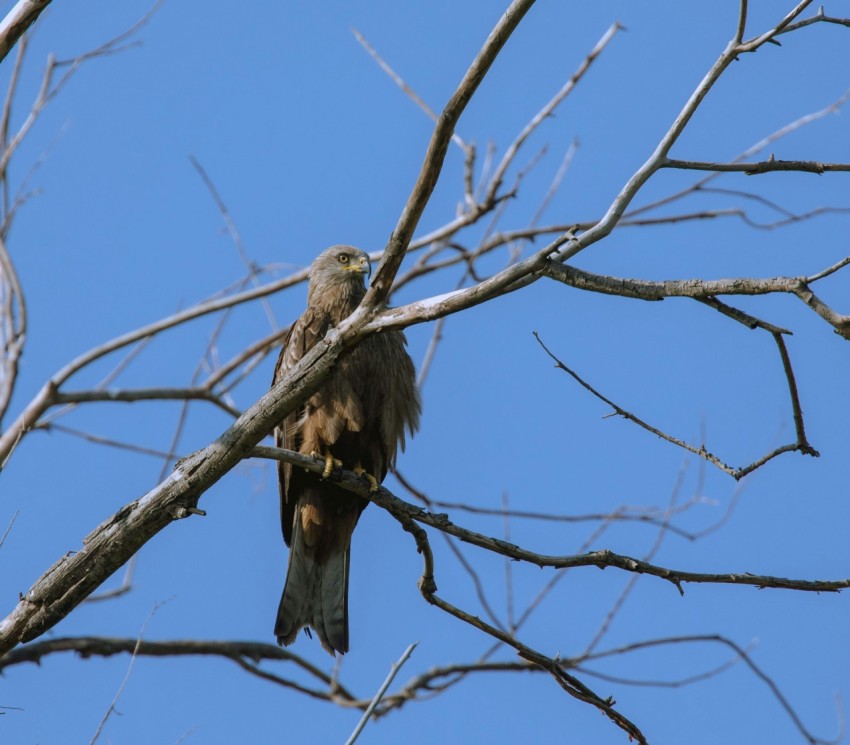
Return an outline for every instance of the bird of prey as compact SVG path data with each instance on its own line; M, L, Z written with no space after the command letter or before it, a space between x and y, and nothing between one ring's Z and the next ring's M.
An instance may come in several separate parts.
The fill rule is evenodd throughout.
M299 409L293 412L275 429L276 446L325 459L326 467L321 476L279 461L282 534L290 549L285 586L278 610L275 629L278 644L291 645L302 627L312 627L325 651L343 654L349 650L348 593L351 534L368 501L326 479L336 466L359 472L375 490L395 461L398 446L404 449L406 431L412 435L419 425L420 405L413 364L405 349L406 341L402 331L389 331L368 336L339 361L329 380ZM272 381L276 384L323 336L355 310L366 293L365 280L372 270L367 253L351 246L335 245L322 252L310 266L307 308L286 335Z

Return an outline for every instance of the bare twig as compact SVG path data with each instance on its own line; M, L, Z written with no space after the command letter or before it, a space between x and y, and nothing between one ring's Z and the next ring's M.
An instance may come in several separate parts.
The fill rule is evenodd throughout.
M376 693L351 735L346 742L346 745L353 745L374 713L376 707L383 697L396 675L415 649L418 643L412 643L406 649L398 661L392 664L390 672L385 680Z
M531 134L538 128L543 121L553 115L554 111L560 104L574 89L584 76L598 56L602 53L617 32L624 28L616 21L607 30L584 59L576 71L555 95L531 120L524 128L508 148L490 180L486 199L494 198L502 184L506 171L515 158L518 151Z
M24 34L20 39L14 66L11 74L3 107L2 120L0 124L0 150L5 151L8 141L13 106L17 92L24 60L27 48L27 38ZM3 207L4 225L7 224L10 210L10 190L8 169L0 174L3 190ZM5 228L2 234L6 234Z
M405 489L418 499L425 501L429 509L437 508L452 509L473 514L496 516L551 522L576 523L589 522L636 522L658 527L664 523L667 512L654 507L643 507L621 506L611 512L588 513L572 515L536 511L485 507L437 499L427 499L407 481L403 474L396 469L393 473ZM694 534L670 524L667 529L687 539L693 539ZM682 506L683 511L691 506L696 502L692 501Z
M190 155L189 159L192 165L198 173L208 190L220 213L229 234L236 248L240 258L249 273L249 279L255 287L259 287L260 283L257 277L258 269L257 265L249 259L237 227L225 203L211 178L195 156ZM261 301L262 305L272 329L277 330L277 323L272 309L267 298L263 297Z
M569 673L554 659L546 656L524 644L517 639L456 607L436 595L437 588L434 578L434 562L427 536L424 530L413 522L408 515L390 510L391 514L396 518L405 530L414 536L418 552L423 556L424 569L419 582L420 591L426 601L464 622L482 631L515 649L519 656L546 671L551 675L561 688L576 699L595 706L613 722L640 743L646 743L646 739L636 725L614 708L613 698L602 699L580 681Z
M254 358L262 359L271 352L274 347L289 332L289 326L275 331L250 345L224 364L217 367L204 382L203 387L212 391L222 380L244 364Z
M378 53L357 28L351 30L356 39L377 64L391 79L435 124L438 120L438 116L433 110L392 68ZM451 140L468 156L474 150L454 131L451 136Z
M505 590L507 626L513 634L516 629L514 614L514 587L511 561L505 556L504 568L505 566ZM503 539L507 542L511 541L510 529L509 500L507 493L503 492L502 496L503 520Z
M594 396L610 406L616 414L634 423L658 437L702 458L737 480L756 470L772 459L784 453L797 451L817 458L818 452L806 441L802 420L802 416L792 371L784 344L781 340L780 330L771 330L779 346L791 393L795 422L799 419L797 442L776 448L750 464L737 468L728 465L703 446L695 447L654 427L609 399L599 392L553 354L534 331L534 335L540 345L555 363L556 367L564 371Z
M791 29L792 22L801 15L804 10L811 4L813 0L801 0L783 19L772 28L758 36L746 42L737 41L736 45L736 49L738 53L750 52L754 52L764 44L770 42L774 41L776 36Z
M176 388L114 389L60 392L56 393L53 400L55 405L97 402L124 402L129 403L141 401L166 400L176 401L199 400L207 401L214 404L235 418L240 412L235 409L209 390L205 388Z
M20 357L23 353L27 330L27 310L22 287L2 236L0 236L0 353L0 418L1 423L8 408L17 381Z
M634 574L630 579L615 601L593 637L586 647L583 655L588 655L596 649L610 629L611 625L635 587L641 575ZM687 466L687 460L685 460L679 470L670 498L664 521L659 528L654 543L642 559L645 561L651 561L660 549L668 533L668 528L674 512L684 480L685 471Z
M493 624L504 631L505 627L487 599L483 584L478 574L464 555L451 536L442 534L449 548L463 568L472 580L476 595L485 613Z
M818 738L811 734L774 680L761 669L753 660L751 655L737 643L721 635L688 635L648 640L610 649L602 653L597 653L595 658L618 656L625 653L660 645L676 644L707 643L721 644L733 650L737 656L751 671L758 678L768 687L774 697L792 720L797 729L811 745L831 745L840 741L841 737L831 740ZM626 681L621 679L620 682L632 685L643 683L632 681ZM594 675L603 679L607 677L585 670L589 674ZM661 685L657 682L650 682L649 685Z
M136 659L139 647L142 641L146 628L162 603L156 604L143 624L138 636L124 677L110 705L101 720L97 728L95 733L90 741L90 745L93 745L99 738L111 714L115 712L118 701L131 675Z
M3 534L0 538L0 549L3 546L19 514L19 511L16 511L12 517L6 529Z
M164 452L160 450L145 447L97 435L54 422L38 423L37 428L45 432L56 431L86 440L91 443L125 450L139 454L153 456L159 458L172 458L177 457L175 453L171 452Z

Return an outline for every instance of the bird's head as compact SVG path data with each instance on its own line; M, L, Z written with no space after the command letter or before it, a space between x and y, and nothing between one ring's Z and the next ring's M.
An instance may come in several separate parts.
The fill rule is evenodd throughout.
M367 253L355 247L347 245L334 245L322 252L312 263L309 274L309 297L315 300L319 295L335 290L362 295L365 288L365 278L371 274L371 264Z

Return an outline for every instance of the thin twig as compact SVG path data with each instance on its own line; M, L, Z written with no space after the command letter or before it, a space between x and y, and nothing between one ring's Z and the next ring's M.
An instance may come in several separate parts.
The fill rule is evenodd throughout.
M735 468L726 464L702 445L697 448L656 428L620 406L602 394L567 366L549 350L539 337L536 332L533 332L538 342L555 363L556 367L564 371L589 392L612 408L615 414L622 417L664 440L702 458L737 480L767 462L770 458L793 449L797 446L787 446L776 450L764 458L758 460L754 463L741 468Z
M146 628L156 613L163 603L157 603L153 608L142 626L138 636L124 677L111 703L99 724L91 740L89 745L93 745L99 738L111 714L116 711L116 707L122 693L131 675Z
M159 458L175 458L179 456L175 453L170 451L168 452L124 442L118 440L97 435L53 422L36 425L38 430L47 432L56 431L86 440L91 443L121 449L140 454L153 456Z
M505 174L508 168L513 161L518 151L531 134L537 129L544 120L552 116L554 112L560 104L575 88L582 79L598 56L603 52L618 31L622 30L622 25L615 21L607 30L583 60L576 71L555 95L532 119L519 134L514 141L508 148L490 180L486 199L495 197L504 179Z
M353 28L351 30L356 39L377 64L391 79L435 124L438 120L438 116L433 110L393 69L378 53L374 48L365 38L359 30ZM451 140L468 156L471 147L455 132L451 136Z
M259 287L260 283L257 277L258 269L257 265L249 259L237 227L225 203L213 181L195 156L190 154L189 159L192 165L198 173L208 190L220 213L229 234L236 248L240 258L249 273L249 278L254 287ZM272 330L277 330L278 325L268 299L263 297L261 302Z
M346 745L353 745L361 733L371 717L375 709L395 677L410 656L418 643L412 643L407 648L397 662L392 664L390 672L385 680L376 693L351 735L346 742Z
M15 512L10 521L0 540L0 549L3 546L19 514L19 510Z
M408 516L391 510L391 514L396 518L405 530L414 536L418 552L423 556L424 569L418 584L421 593L427 602L438 607L445 612L503 642L516 650L520 657L548 672L563 690L575 698L596 707L632 738L645 745L647 741L638 727L614 708L614 701L610 698L603 700L579 680L567 672L554 660L524 644L517 639L458 608L436 595L437 588L434 578L434 562L427 536L424 530L413 522Z

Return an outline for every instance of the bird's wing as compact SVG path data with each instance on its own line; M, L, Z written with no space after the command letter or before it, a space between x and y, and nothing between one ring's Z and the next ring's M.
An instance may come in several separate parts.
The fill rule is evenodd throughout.
M274 372L272 384L278 383L326 333L330 325L328 317L312 308L308 307L292 326L283 343ZM292 473L292 465L278 461L282 529L286 544L290 545L295 502L295 495L288 494ZM275 430L275 443L277 447L297 451L301 450L301 438L297 427L299 420L303 417L305 407L303 406L290 413Z

